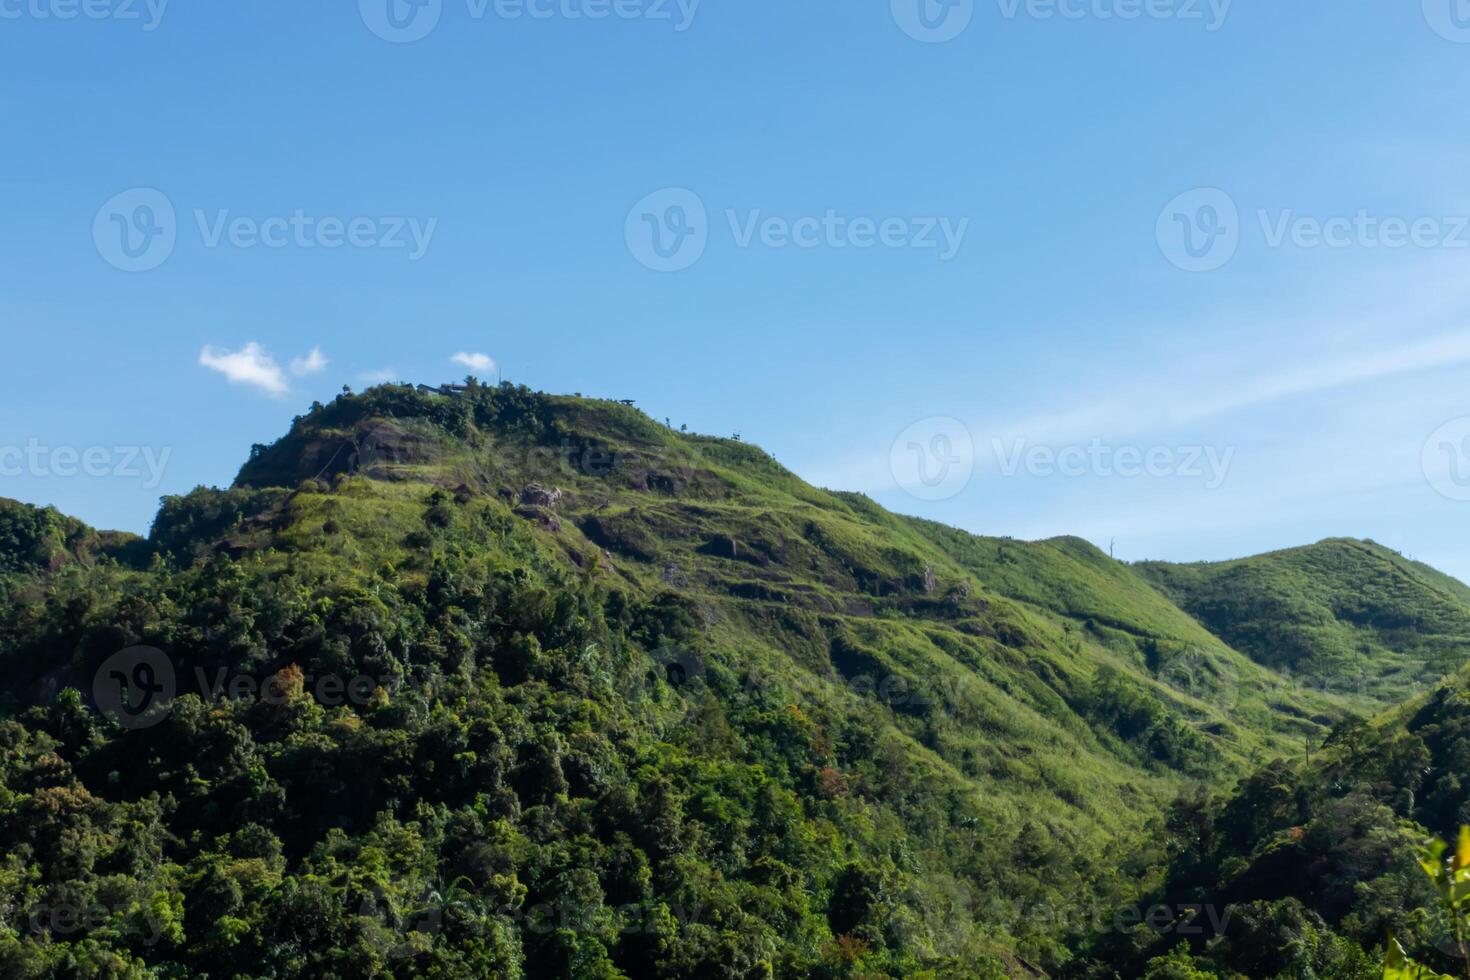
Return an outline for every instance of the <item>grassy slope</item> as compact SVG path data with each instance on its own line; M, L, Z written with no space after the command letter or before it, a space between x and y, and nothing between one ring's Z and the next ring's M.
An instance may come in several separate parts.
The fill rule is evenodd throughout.
M1295 674L1316 687L1361 694L1384 704L1402 700L1462 664L1470 653L1470 590L1457 581L1372 542L1332 539L1310 546L1229 562L1187 565L1145 563L1137 570L1228 643L1263 664Z
M761 648L761 661L820 684L896 674L938 692L942 712L892 712L895 725L998 801L1031 794L1034 811L1047 814L1057 797L1072 801L1057 811L1112 825L1117 811L1108 801L1125 788L1177 778L1089 713L1088 698L1099 668L1106 666L1208 742L1209 767L1234 772L1251 761L1296 748L1303 733L1321 733L1347 702L1288 685L1223 645L1127 567L1075 540L1029 543L985 539L888 513L863 497L809 487L756 448L730 441L678 435L624 405L548 397L548 431L532 437L487 428L378 465L372 475L514 494L533 480L563 490L555 531L538 526L537 533L574 563L585 564L597 553L607 575L648 594L671 588L705 602L719 624L715 631L735 657ZM370 418L324 413L242 471L240 485L288 484L334 454L333 439L358 440L387 416L380 409ZM378 480L350 490L351 497L378 496L382 507L415 485ZM369 548L372 535L345 534L344 548ZM405 432L425 432L398 410L391 425ZM837 642L854 645L858 652L832 655ZM375 515L353 526L390 519Z

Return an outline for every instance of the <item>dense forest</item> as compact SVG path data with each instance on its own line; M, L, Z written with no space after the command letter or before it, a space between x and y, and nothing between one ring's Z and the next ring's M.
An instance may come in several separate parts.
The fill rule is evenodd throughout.
M1391 939L1433 969L1455 972L1458 950L1416 848L1470 821L1470 589L1373 543L1341 540L1217 566L1123 565L1078 539L1031 542L977 537L805 484L752 445L677 432L628 406L471 382L459 395L385 386L312 406L276 444L255 446L233 486L164 499L148 538L98 531L49 509L0 503L0 971L5 977L824 977L1293 978L1382 976Z

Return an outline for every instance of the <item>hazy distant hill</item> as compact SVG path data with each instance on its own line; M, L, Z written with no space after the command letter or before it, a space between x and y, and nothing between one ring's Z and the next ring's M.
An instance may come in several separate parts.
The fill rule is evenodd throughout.
M1470 592L1463 584L1372 542L1334 539L1310 546L1229 562L1189 565L1145 563L1138 570L1226 642L1266 666L1287 670L1320 687L1343 692L1361 692L1386 702L1401 699L1463 664L1470 655Z

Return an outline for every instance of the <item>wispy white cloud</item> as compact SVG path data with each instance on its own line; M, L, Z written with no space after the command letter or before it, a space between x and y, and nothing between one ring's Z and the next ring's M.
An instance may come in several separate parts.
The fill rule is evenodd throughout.
M450 359L452 362L462 365L472 370L488 374L496 371L496 362L487 354L475 352L456 352Z
M363 383L372 384L381 384L395 381L401 376L395 367L388 366L382 368L372 369L359 373L358 380Z
M314 347L306 357L298 357L293 359L290 364L291 374L301 377L320 373L327 367L329 362L322 352L319 347Z
M1024 436L1034 441L1065 441L1099 437L1124 438L1145 432L1167 431L1277 401L1470 363L1470 332L1462 331L1415 341L1381 345L1338 356L1302 353L1294 363L1283 363L1266 350L1256 349L1257 364L1276 362L1275 368L1233 369L1217 373L1176 369L1152 377L1128 379L1126 389L1138 393L1132 397L1107 396L1079 402L1060 410L986 425L987 431Z
M274 395L284 395L289 387L284 373L272 357L258 343L251 341L238 351L217 350L211 346L206 345L201 352L198 362L203 366L224 375L230 383L255 387Z
M984 350L955 349L954 360L990 374L989 383L905 391L903 399L877 396L872 413L855 416L822 450L800 445L787 465L822 486L867 492L887 507L983 533L1035 538L1072 532L1106 547L1116 538L1119 558L1215 559L1298 545L1329 536L1369 537L1408 552L1433 552L1431 563L1470 581L1470 532L1462 531L1467 505L1444 495L1448 456L1429 452L1441 429L1470 414L1462 392L1470 375L1470 282L1462 274L1464 252L1374 265L1364 262L1346 276L1331 270L1312 288L1242 291L1232 302L1200 304L1201 315L1104 326L1081 336L1074 351L1050 342L1018 342L987 361ZM1214 489L1182 476L1006 476L995 447L1028 446L1058 450L1100 442L1109 447L1208 447L1234 453L1227 479ZM975 467L968 486L953 497L932 503L903 492L889 469L895 441L919 415L959 418L974 438L948 446L954 465Z
M973 405L936 412L961 419L973 435L973 445L954 445L955 462L975 466L970 491L940 508L928 508L901 494L888 466L893 438L910 419L854 437L849 453L795 462L799 472L824 486L873 493L889 506L971 527L1027 536L1042 529L1089 531L1092 516L1126 534L1148 527L1153 533L1195 540L1203 529L1236 524L1258 528L1277 521L1308 526L1323 502L1341 495L1427 492L1419 456L1428 433L1465 410L1459 396L1470 353L1470 293L1436 260L1418 275L1391 277L1399 290L1394 300L1383 282L1367 280L1345 285L1335 304L1314 310L1306 297L1300 311L1263 320L1241 317L1248 326L1174 324L1156 343L1097 359L1087 370L986 404L983 391ZM1096 439L1110 446L1207 445L1237 452L1228 486L1217 492L1177 490L1177 508L1150 498L1143 483L1116 484L1119 500L1110 499L1107 482L1001 480L997 445L1059 448L1088 445ZM1343 520L1339 533L1356 533L1368 519ZM1178 341L1181 336L1221 338L1211 345ZM1073 499L1065 490L1070 485L1083 492ZM1008 520L999 511L1015 508Z

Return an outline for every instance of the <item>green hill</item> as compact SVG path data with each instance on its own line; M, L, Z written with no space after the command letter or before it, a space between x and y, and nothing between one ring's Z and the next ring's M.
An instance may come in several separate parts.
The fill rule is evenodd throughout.
M143 553L141 540L132 535L114 532L98 532L80 521L62 514L53 508L40 508L0 497L0 574L54 571L74 562L90 563L105 557L135 558Z
M50 516L0 553L0 682L12 699L0 712L0 969L5 975L214 973L286 976L726 977L1019 976L1082 969L1089 929L1068 916L1016 913L1130 902L1164 882L1157 842L1172 801L1201 784L1223 791L1264 763L1321 740L1364 699L1300 684L1231 647L1198 611L1183 612L1157 587L1161 572L1116 563L1084 542L991 540L886 512L865 497L814 489L748 444L676 433L625 405L474 385L454 397L389 386L312 407L277 444L255 447L232 488L165 499L146 546L78 547L93 533ZM100 702L118 676L150 691L167 675L177 696L138 716ZM84 927L35 928L61 902L95 911ZM117 657L142 646L161 658L119 669ZM1422 648L1450 636L1438 619Z
M1224 641L1262 664L1290 673L1318 689L1363 695L1386 704L1408 697L1470 659L1470 592L1463 584L1372 542L1334 539L1314 545L1235 561L1196 565L1141 564L1137 570Z

